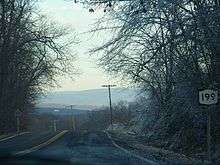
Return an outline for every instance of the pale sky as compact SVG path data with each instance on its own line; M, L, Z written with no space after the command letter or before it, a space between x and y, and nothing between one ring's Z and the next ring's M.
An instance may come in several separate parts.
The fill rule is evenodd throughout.
M115 83L119 82L114 79L102 71L104 70L99 69L96 64L98 59L94 56L92 57L88 55L87 51L94 46L97 45L104 40L106 36L102 34L101 37L95 37L91 38L93 35L86 34L82 34L78 36L81 43L72 49L77 52L76 60L74 63L81 73L80 75L76 77L74 81L73 81L67 77L60 77L56 78L60 81L61 88L53 89L57 91L82 90L93 89L100 88L102 84L111 83ZM75 4L74 1L66 0L41 0L39 4L40 9L43 14L47 16L52 20L60 24L70 26L74 29L76 33L82 33L87 31L91 29L96 20L102 16L103 12L101 9L93 13L89 13L88 9L83 8L81 4Z

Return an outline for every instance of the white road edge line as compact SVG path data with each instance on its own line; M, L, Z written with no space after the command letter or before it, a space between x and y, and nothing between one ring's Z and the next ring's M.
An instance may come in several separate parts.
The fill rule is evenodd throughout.
M108 132L104 131L104 133L106 133L108 137L111 141L113 145L117 148L130 155L145 162L149 164L155 165L159 165L159 164L155 162L150 160L138 155L131 152L120 146L115 143Z
M0 139L0 142L11 139L15 137L19 136L30 133L31 132L24 132L17 134L7 137Z
M48 140L40 144L29 149L23 150L24 151L19 151L13 154L14 155L23 155L28 154L35 151L40 149L54 142L60 138L69 131L67 130L65 130L57 134Z

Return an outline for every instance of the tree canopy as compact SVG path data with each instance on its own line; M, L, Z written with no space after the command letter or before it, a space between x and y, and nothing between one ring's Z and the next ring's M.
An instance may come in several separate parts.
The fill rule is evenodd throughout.
M43 16L36 13L35 1L29 0L1 0L0 4L0 77L0 127L1 131L7 131L15 129L15 112L20 110L25 117L28 112L35 103L36 99L45 88L54 84L55 80L54 76L60 74L64 74L70 71L71 67L71 60L74 56L68 51L68 47L74 42L72 40L68 40L67 37L70 34L67 28L59 27L53 23L51 23Z
M103 44L91 51L93 53L101 53L100 64L107 72L126 77L134 83L139 85L151 98L150 106L148 111L154 111L156 116L153 129L157 130L157 134L163 139L180 136L182 139L181 143L191 144L188 146L199 145L196 141L198 134L190 134L193 132L200 132L204 131L202 136L205 138L205 119L205 114L201 112L201 108L198 103L198 90L205 88L213 88L219 91L220 87L220 7L219 0L111 0L98 0L94 1L84 1L94 13L101 5L104 9L111 8L99 22L94 30L97 32L109 30L113 34L111 38ZM212 118L214 122L215 137L219 136L219 121L216 120L220 113L214 110ZM202 120L202 123L198 124L197 120Z

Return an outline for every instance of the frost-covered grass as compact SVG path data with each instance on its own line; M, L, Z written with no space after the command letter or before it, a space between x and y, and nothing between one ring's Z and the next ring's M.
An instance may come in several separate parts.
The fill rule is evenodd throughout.
M160 148L154 146L150 146L145 143L137 138L136 136L132 135L130 135L127 133L116 130L111 130L109 132L115 142L123 147L144 157L155 160L160 161L166 164L172 163L177 164L205 164L209 163L207 161L203 161L198 159L192 158L183 154L176 153L172 151Z

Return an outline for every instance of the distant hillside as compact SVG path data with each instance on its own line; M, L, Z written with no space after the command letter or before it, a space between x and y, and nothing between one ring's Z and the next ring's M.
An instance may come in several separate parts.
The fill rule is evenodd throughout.
M74 105L78 108L91 109L91 107L95 107L99 106L108 105L108 93L107 89L103 88L104 89L96 89L80 91L68 91L54 92L48 93L46 97L41 98L39 101L39 106L52 106L54 107L66 105ZM111 89L112 93L112 102L115 103L121 100L128 101L132 101L135 99L137 91L136 89L118 88L113 88Z
M88 112L87 110L76 109L72 109L72 110L68 108L55 108L57 109L53 108L36 108L34 112L34 114L51 114L57 116L55 115L62 116L75 114L74 115L84 114Z

